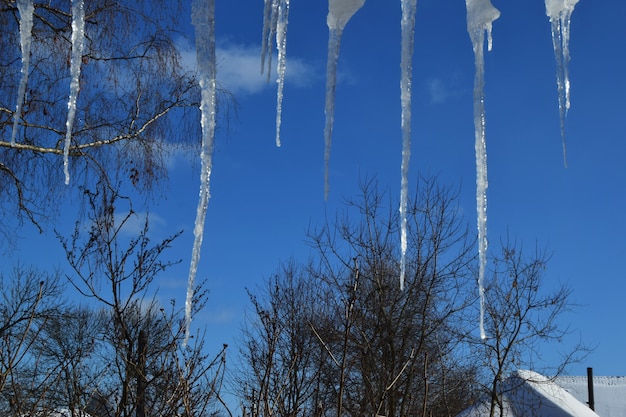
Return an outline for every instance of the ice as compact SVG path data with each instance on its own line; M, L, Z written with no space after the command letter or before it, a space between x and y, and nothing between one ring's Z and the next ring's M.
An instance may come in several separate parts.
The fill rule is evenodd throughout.
M271 61L272 53L271 51L273 43L272 38L274 37L277 24L278 1L274 0L264 0L264 7L263 32L262 36L261 59L261 74L265 73L265 68L266 60L268 65L267 74L267 80L269 83L271 70Z
M366 0L329 0L329 12L327 16L327 24L330 29L338 29L343 30L350 19L364 4Z
M401 257L400 288L404 289L406 263L407 241L407 213L406 215L408 200L408 175L411 146L411 114L412 80L412 59L414 47L414 39L416 4L416 0L402 0L401 7L402 11L401 26L401 80L400 84L401 96L401 120L402 138L401 187L400 209L401 225Z
M337 70L337 66L341 37L340 31L336 29L330 29L329 34L326 83L325 108L325 120L324 137L325 141L324 162L325 169L324 172L324 198L327 199L329 192L329 166L332 137L332 133L334 122L334 111Z
M560 122L560 128L562 143L564 164L567 168L567 159L565 137L565 121L567 113L570 107L570 85L568 71L568 63L570 59L569 52L570 24L571 15L578 0L545 0L546 13L550 20L551 25L552 39L556 62L556 72L558 95Z
M287 31L289 8L289 0L281 0L278 5L278 16L276 28L276 39L278 54L277 70L278 74L277 82L278 86L277 91L277 105L276 128L276 146L281 147L280 131L282 118L282 106L284 85L286 69L286 51Z
M19 84L16 111L14 115L14 121L11 140L11 145L15 144L18 127L21 116L28 78L30 59L30 53L32 42L32 33L34 6L32 0L18 0L17 5L20 17L19 28L20 26L20 42L22 57L22 65L21 72L22 76Z
M202 133L201 172L199 196L194 229L194 241L188 279L185 308L185 337L183 345L187 345L190 331L194 286L204 233L204 226L210 195L210 179L212 167L212 160L214 137L216 121L216 65L215 42L215 23L214 18L215 0L194 0L192 12L192 22L195 28L197 63L197 67L201 92L201 119Z
M265 65L267 60L267 78L269 83L271 73L272 47L273 44L272 39L275 34L276 38L276 43L278 54L278 59L277 70L278 74L277 81L278 86L277 93L276 138L276 146L281 147L280 133L282 120L282 106L284 86L286 70L286 49L288 20L290 0L265 0L264 7L263 32L262 37L261 60L261 73L265 73Z
M327 17L327 24L329 28L328 56L327 61L326 89L325 108L325 126L324 130L325 146L324 161L325 165L324 184L324 196L327 200L329 191L329 169L330 151L332 139L332 133L334 121L334 113L335 97L337 74L337 65L339 54L342 34L346 24L349 20L364 4L366 0L329 0L329 9Z
M72 34L71 41L72 47L70 61L70 93L68 103L68 115L66 123L66 134L63 155L63 159L65 179L65 185L69 184L70 179L69 168L69 150L71 143L72 130L76 113L77 99L80 87L80 75L84 42L84 33L85 25L83 0L72 0L71 6L72 14Z
M482 340L486 337L484 327L484 289L483 285L486 265L488 243L487 238L487 189L488 185L487 176L487 158L485 128L484 88L484 54L485 32L488 36L488 49L491 50L492 42L491 30L493 21L500 17L500 12L491 4L490 0L466 0L467 16L467 28L472 42L475 59L475 73L473 97L474 103L475 144L476 164L476 181L477 189L476 193L477 211L479 269L478 281L480 302L480 333Z

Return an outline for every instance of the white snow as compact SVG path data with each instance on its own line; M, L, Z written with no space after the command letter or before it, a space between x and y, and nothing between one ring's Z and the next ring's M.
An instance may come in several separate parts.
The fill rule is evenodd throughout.
M72 411L68 408L60 408L56 410L42 410L35 413L36 414L23 415L23 417L45 417L43 416L50 417L92 417L91 414L79 409L75 409Z
M349 20L364 4L366 0L329 0L329 12L327 16L327 24L330 29L339 29L343 30Z
M626 408L626 377L614 377L594 376L593 380L595 412L602 417L622 417ZM588 402L588 385L586 376L560 376L555 379L556 383L567 391L580 401L584 403Z
M540 416L563 417L571 416L584 417L593 417L598 416L588 406L582 403L561 387L544 376L532 371L526 370L519 370L508 380L507 389L511 391L506 394L517 416L535 415L538 411Z
M329 169L330 151L332 140L332 133L334 122L335 92L336 91L337 67L342 35L345 26L349 20L364 4L366 0L329 0L329 9L327 17L327 24L329 32L326 84L325 109L325 126L324 131L325 147L324 160L325 168L324 181L325 185L324 190L324 198L327 199L329 191Z
M401 7L402 11L401 28L401 80L400 84L401 96L401 118L402 140L401 185L400 209L401 233L401 255L400 288L403 289L405 279L407 243L407 215L408 193L408 176L411 147L411 113L412 91L412 61L414 46L415 14L416 14L416 0L402 0Z
M70 60L70 93L68 103L68 115L66 123L66 134L63 155L63 160L65 179L65 185L69 184L70 179L69 168L69 150L71 143L72 132L76 111L77 99L80 87L80 75L84 42L84 35L85 25L83 0L72 0L72 36L71 38L72 48Z
M482 339L486 337L484 329L484 292L483 283L486 266L488 242L487 237L487 197L486 193L488 185L487 176L487 159L485 127L484 88L484 34L488 33L488 49L491 50L492 42L491 30L493 21L500 17L500 12L491 4L490 0L466 0L467 16L467 29L472 42L475 58L475 73L473 99L474 103L475 145L476 163L476 189L479 266L479 275L478 279L480 303L480 334Z
M195 278L199 261L204 232L204 226L210 195L210 179L212 167L212 158L215 128L216 98L216 68L214 12L215 8L215 0L194 0L193 5L192 20L196 34L196 47L199 82L201 90L201 119L202 133L201 172L199 198L194 229L194 242L189 273L185 309L185 338L183 345L187 344L190 330Z
M556 72L561 133L564 163L567 167L567 158L565 138L565 121L570 105L570 86L568 70L568 64L570 59L569 52L570 24L571 17L578 0L545 0L546 13L550 20L553 45L556 62Z
M545 0L546 13L551 19L555 18L559 18L565 13L571 14L579 0Z
M483 49L484 41L484 34L487 33L488 37L488 50L492 50L492 25L495 20L499 18L500 12L492 5L490 0L466 0L467 18L467 27L474 47L475 53L477 48Z
M595 412L553 381L535 372L526 370L518 370L504 382L502 398L503 406L503 417L524 417L528 416L539 417L599 417ZM489 401L485 401L462 412L456 417L489 417Z
M17 102L11 139L11 145L15 144L19 121L21 117L22 110L28 79L30 60L30 54L32 42L32 32L34 8L32 0L17 0L17 6L20 17L19 25L20 33L20 44L22 56L21 78L18 90Z

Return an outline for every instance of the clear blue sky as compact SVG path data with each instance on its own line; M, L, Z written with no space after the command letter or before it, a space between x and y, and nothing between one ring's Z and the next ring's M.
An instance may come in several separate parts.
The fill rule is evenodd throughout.
M324 93L327 40L326 1L292 0L287 45L287 81L283 106L282 148L274 146L276 83L266 84L259 74L263 0L217 0L216 25L218 36L218 80L235 94L240 110L227 127L219 126L211 183L212 192L198 277L208 279L211 292L208 308L194 323L206 323L216 347L228 342L235 350L247 300L244 287L253 288L276 271L280 261L293 257L305 261L309 253L304 241L308 225L320 225L340 207L343 198L357 195L359 179L376 176L381 186L399 195L401 150L399 88L400 64L400 1L369 0L346 26L341 49L328 202L323 199ZM566 123L569 168L563 168L554 60L549 23L542 0L493 0L502 15L493 25L493 51L486 54L485 81L488 166L488 235L494 249L507 232L531 250L537 244L554 252L546 274L548 283L567 282L573 289L572 300L582 306L564 318L584 341L598 347L586 362L568 369L571 374L584 375L586 366L593 366L595 375L626 375L626 329L624 309L626 294L626 220L623 213L626 201L625 80L626 3L618 0L581 0L572 16L570 53L571 107ZM461 209L475 231L475 173L472 93L474 72L473 54L465 22L465 3L461 0L418 0L414 58L413 125L410 188L415 187L417 174L438 175L442 183L461 187ZM186 231L170 254L184 261L161 278L161 294L165 299L176 297L182 306L193 236L192 232L198 193L198 172L190 169L188 159L171 160L170 181L162 203L151 208L156 237L163 237L182 228ZM65 267L61 253L45 236L22 241L27 247L45 246L57 266Z

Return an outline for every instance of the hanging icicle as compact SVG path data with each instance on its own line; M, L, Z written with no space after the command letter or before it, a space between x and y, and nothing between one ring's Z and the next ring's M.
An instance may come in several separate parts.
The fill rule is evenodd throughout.
M71 143L72 132L77 106L77 100L80 87L80 74L82 62L82 56L84 44L84 34L85 26L83 0L72 0L71 11L72 9L72 34L71 41L72 47L70 61L70 93L68 103L68 115L66 123L66 134L63 153L63 160L65 180L65 184L68 185L70 181L69 166L69 151Z
M407 216L408 194L408 176L411 147L411 114L412 92L412 59L414 47L415 13L416 15L416 0L402 0L401 7L402 11L401 28L401 81L400 85L401 93L401 114L402 144L401 181L400 213L401 221L401 256L400 289L404 288L406 268L407 236Z
M282 108L283 94L286 70L286 51L288 20L290 0L265 0L264 5L264 13L262 43L261 54L261 73L265 72L265 64L267 60L267 79L270 80L271 69L273 37L276 36L276 45L278 53L277 78L276 132L276 146L280 148L281 144L280 134L282 121Z
M329 0L329 9L327 17L327 25L329 29L328 55L327 64L325 109L325 127L324 131L325 147L324 161L325 165L324 184L324 198L327 199L329 191L329 167L330 153L334 120L334 114L336 83L337 75L337 64L339 55L342 33L347 23L350 19L364 4L366 0Z
M199 261L204 232L204 226L210 195L210 179L212 167L212 160L214 137L216 121L216 64L215 41L215 0L194 0L192 7L192 22L195 28L196 40L197 67L201 92L201 119L202 133L201 172L199 198L194 229L194 242L189 273L185 307L185 338L183 343L185 347L189 339L193 301L195 278Z
M570 59L569 52L570 24L570 20L576 4L580 0L545 0L546 13L550 20L553 45L556 62L556 73L560 121L560 131L561 135L564 164L567 168L567 158L565 136L565 121L570 105L570 87L568 71L568 64Z
M32 33L34 6L32 0L17 0L17 6L20 17L19 23L20 37L20 43L22 58L21 79L19 84L16 111L14 114L14 121L11 139L11 145L15 145L16 137L19 125L19 121L21 117L23 104L25 97L26 88L28 81L30 58L30 54L32 42Z
M480 303L480 335L482 339L486 338L484 327L484 279L488 244L487 237L487 197L486 193L488 185L487 176L487 159L485 127L484 88L484 52L485 32L488 37L488 51L492 46L492 23L500 16L500 12L491 4L490 0L466 0L467 16L467 29L472 42L475 59L475 73L473 99L474 103L475 147L477 176L476 181L477 189L476 193L477 211L478 244L479 264L479 274L478 279Z
M280 134L282 119L282 110L283 94L286 70L286 53L287 31L289 8L289 0L283 0L279 2L278 9L278 16L276 30L276 39L278 54L278 59L277 68L278 74L277 85L277 105L276 128L276 146L280 148L281 144Z
M265 73L265 66L267 60L267 81L269 84L271 71L272 55L273 40L276 30L278 15L278 0L264 0L264 9L263 28L261 52L261 74Z

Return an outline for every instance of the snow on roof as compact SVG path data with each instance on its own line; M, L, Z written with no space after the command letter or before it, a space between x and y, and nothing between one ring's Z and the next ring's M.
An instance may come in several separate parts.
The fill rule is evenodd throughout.
M626 377L613 377L593 376L594 398L594 408L597 414L602 417L626 417ZM586 376L563 376L555 378L555 382L562 387L580 401L584 403L588 402L588 389Z
M33 416L37 417L41 416L56 417L70 417L73 415L68 408L63 408L53 411L44 411L38 412ZM93 417L86 412L76 410L74 414L75 416L84 417ZM22 417L29 417L32 415L28 414Z
M551 380L533 371L519 370L506 380L504 386L502 417L598 417L598 415L586 405L577 399L571 394ZM456 417L484 417L489 416L489 401L485 401L462 412ZM499 409L495 415L500 416Z

